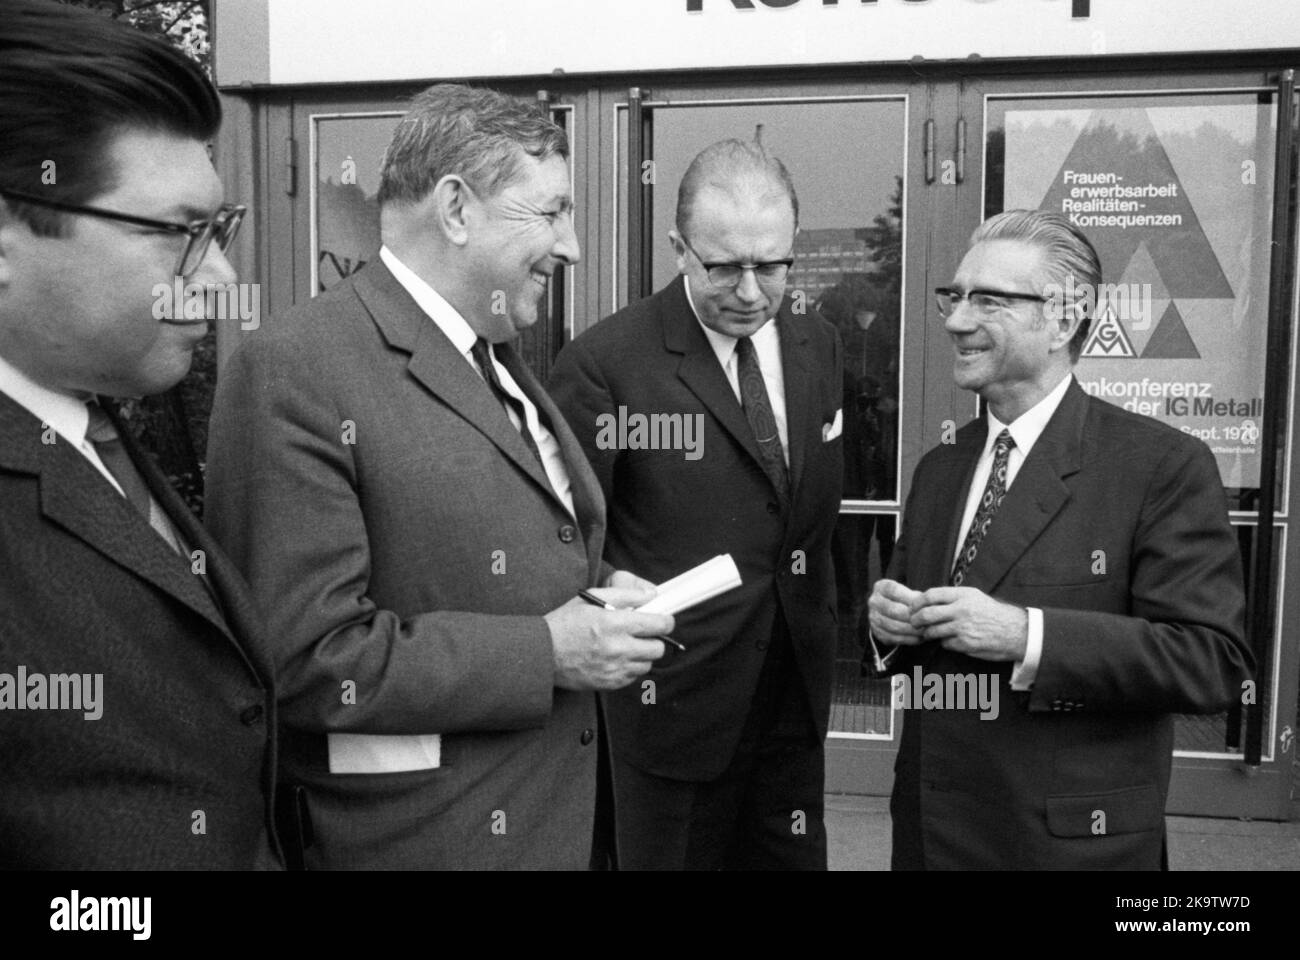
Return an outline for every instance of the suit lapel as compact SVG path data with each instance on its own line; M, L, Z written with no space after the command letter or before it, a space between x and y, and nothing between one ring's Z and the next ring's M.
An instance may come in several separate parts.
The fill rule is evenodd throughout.
M678 368L678 376L767 477L752 429L721 366L686 297L683 278L679 275L665 291L659 307L666 349L683 355Z
M936 511L934 520L946 517L946 523L921 521L926 532L917 553L918 568L922 573L922 582L927 586L948 584L959 539L965 535L962 525L962 515L975 468L986 438L987 422L982 418L969 424L957 433L956 443L937 460L930 471L935 488L918 499L918 503L932 505Z
M1082 432L1087 410L1087 397L1077 383L1072 381L1060 404L1022 465L990 526L967 575L966 584L989 592L995 589L1069 500L1071 492L1062 479L1078 471L1081 460Z
M559 504L559 499L553 491L541 465L529 449L489 387L436 324L425 314L378 257L356 274L354 288L390 346L410 354L408 369L416 380L490 440L502 454ZM502 355L501 346L494 347L499 360Z
M524 365L511 344L497 346L497 356L528 397L539 408L560 448L570 482L570 490L579 526L583 534L590 568L594 571L599 570L605 531L605 502L597 480L584 451L561 412L529 370Z
M38 475L41 513L109 559L189 607L229 637L227 626L212 598L191 570L188 558L180 558L80 452L73 450L61 437L51 444L43 444L39 420L9 398L0 394L0 450L5 450L4 462ZM123 443L159 502L175 520L177 497L123 427Z

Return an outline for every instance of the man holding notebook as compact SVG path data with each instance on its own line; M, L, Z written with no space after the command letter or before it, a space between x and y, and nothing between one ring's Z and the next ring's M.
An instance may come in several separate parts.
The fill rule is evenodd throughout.
M592 852L600 749L595 691L632 682L663 652L671 617L599 608L575 596L588 586L616 607L635 606L652 595L601 563L605 505L579 445L510 342L537 317L549 276L577 260L565 134L533 105L487 90L442 83L417 94L386 152L379 195L382 248L360 272L249 336L229 361L219 383L210 439L209 520L265 604L283 682L282 754L296 814L287 830L306 867L331 869L584 869Z

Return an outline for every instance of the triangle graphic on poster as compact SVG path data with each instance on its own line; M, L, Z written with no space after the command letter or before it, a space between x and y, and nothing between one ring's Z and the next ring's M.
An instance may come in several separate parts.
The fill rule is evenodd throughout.
M1105 277L1124 276L1139 245L1143 242L1172 299L1231 299L1235 296L1194 209L1144 107L1096 110L1071 149L1039 208L1065 215L1084 231L1098 252Z
M1088 336L1081 353L1081 357L1102 357L1115 359L1136 357L1130 338L1112 308L1108 307Z
M1142 359L1200 359L1201 356L1194 343L1180 313L1174 303L1170 302L1145 348L1142 355Z

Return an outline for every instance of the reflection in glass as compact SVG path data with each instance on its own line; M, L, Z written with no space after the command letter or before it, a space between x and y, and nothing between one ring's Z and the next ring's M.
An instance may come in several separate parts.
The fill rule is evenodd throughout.
M832 733L891 734L891 682L887 679L869 679L863 676L863 656L869 654L867 603L872 588L887 568L895 540L897 518L890 514L841 514L833 538L832 551L837 581L839 630L832 700L830 728Z
M380 241L377 198L381 160L401 113L383 115L319 119L316 124L317 249L313 251L317 272L317 292L322 292L358 270L379 251Z

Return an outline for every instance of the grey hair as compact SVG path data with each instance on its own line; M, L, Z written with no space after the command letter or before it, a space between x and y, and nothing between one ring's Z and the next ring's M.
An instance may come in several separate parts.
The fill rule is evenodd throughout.
M1074 289L1092 292L1078 300L1083 316L1069 346L1070 360L1077 363L1091 326L1093 310L1102 278L1100 259L1092 244L1081 230L1060 214L1035 210L1018 209L1003 212L987 219L976 228L970 239L971 246L983 241L1002 240L1016 240L1036 246L1044 252L1049 280L1067 288L1067 277L1072 277Z
M547 116L541 105L487 89L455 84L436 84L414 96L384 155L378 198L380 207L393 202L416 202L424 198L443 177L453 173L463 178L476 192L491 196L517 176L524 153L540 161L555 155L568 159L569 147L566 133Z
M727 139L710 145L696 155L688 167L679 186L676 210L676 223L679 231L687 234L693 206L698 192L705 186L733 192L740 184L748 183L763 187L776 186L785 192L792 206L796 229L798 225L799 204L790 174L782 162L768 153L760 142L746 142L736 139Z

